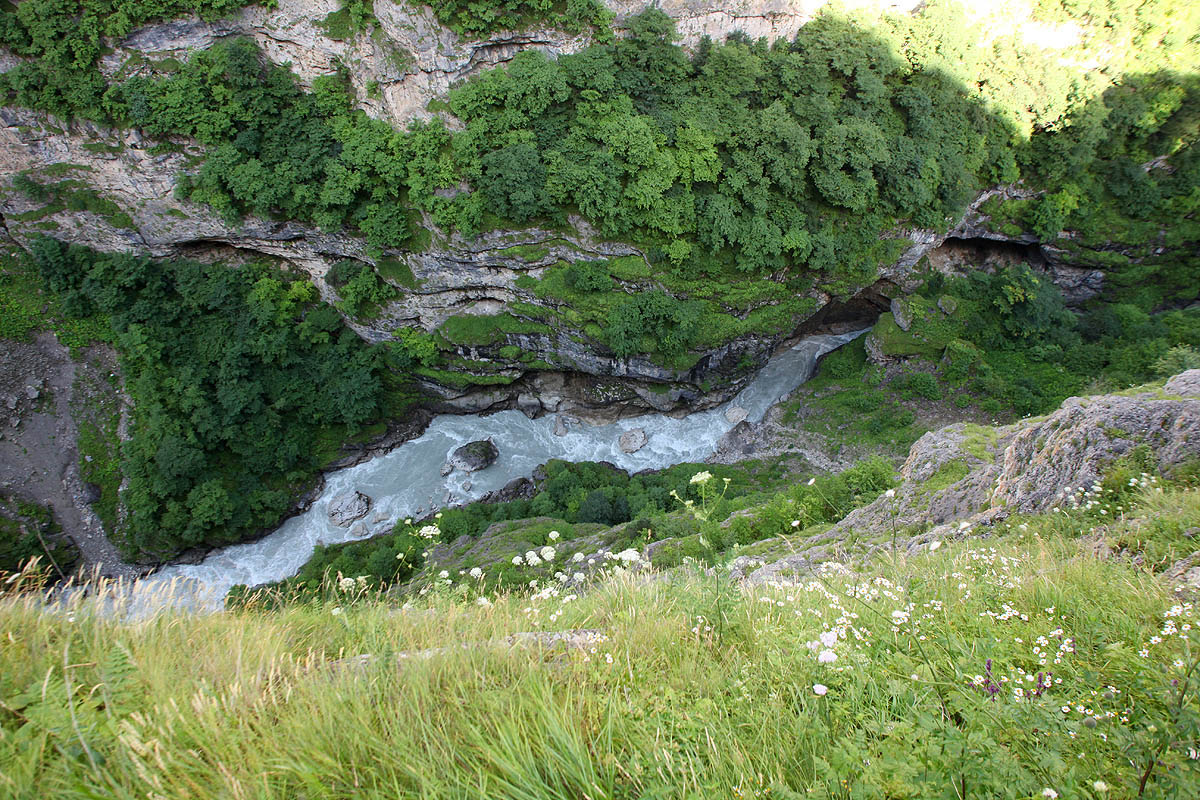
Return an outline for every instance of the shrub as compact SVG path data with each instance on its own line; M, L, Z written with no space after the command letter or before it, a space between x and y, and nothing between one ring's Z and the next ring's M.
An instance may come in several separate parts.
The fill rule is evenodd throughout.
M931 374L922 372L908 374L897 381L898 387L911 394L932 401L941 400L941 390L935 377Z
M564 283L570 288L582 293L612 290L613 280L609 273L606 262L598 261L591 262L578 262L571 264L564 272Z
M1184 371L1194 369L1200 369L1200 352L1188 345L1178 345L1169 349L1164 356L1157 360L1153 366L1154 373L1161 377L1169 377Z

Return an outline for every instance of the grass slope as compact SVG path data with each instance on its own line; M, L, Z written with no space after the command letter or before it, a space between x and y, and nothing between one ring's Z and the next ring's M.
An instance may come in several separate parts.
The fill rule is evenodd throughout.
M1200 491L1147 488L1116 520L1083 511L1010 519L989 535L906 558L874 560L853 572L835 567L788 585L743 589L689 567L650 575L613 569L579 597L554 588L479 600L475 579L457 579L397 609L396 600L348 585L340 597L270 611L246 609L204 616L164 614L134 622L97 614L88 602L50 614L37 595L10 593L0 599L0 790L10 797L460 798L965 797L1187 797L1198 792L1195 607L1176 598L1155 571L1193 548L1186 533L1200 527ZM604 638L570 650L481 645L518 631L598 629ZM362 653L377 657L355 667L336 659ZM426 658L395 658L427 648L445 648Z

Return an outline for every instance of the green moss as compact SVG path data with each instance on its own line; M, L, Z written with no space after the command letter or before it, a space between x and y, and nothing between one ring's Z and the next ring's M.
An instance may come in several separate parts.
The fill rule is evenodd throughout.
M460 315L448 318L437 330L450 344L470 346L481 346L502 342L507 334L552 334L552 329L544 324L518 318L507 313L496 315Z
M119 141L111 144L107 142L99 141L89 141L82 144L83 149L89 152L105 155L114 155L123 152L124 148L124 143Z
M402 260L389 257L379 259L376 265L376 270L382 277L391 282L410 289L416 289L420 287L420 282L416 279L409 266Z
M516 258L526 262L535 262L540 261L548 256L550 252L549 248L541 244L526 244L510 247L502 250L497 254L507 257Z
M955 338L956 331L954 326L948 324L932 302L915 295L906 304L912 320L909 331L905 331L897 324L892 313L886 313L880 316L870 335L879 343L881 351L886 355L903 357L918 356L932 362L939 361L948 343Z
M953 459L945 463L919 487L919 492L925 495L932 495L945 489L966 477L970 471L970 467L965 459Z
M426 367L419 367L414 370L414 374L444 385L460 388L467 388L472 386L495 385L507 385L516 380L516 376L495 374L489 375L483 375L464 373L459 371L445 370Z
M977 459L991 464L994 460L994 456L991 451L998 443L1000 435L998 429L969 423L965 423L964 430L966 437L960 445L960 449Z
M113 201L103 196L79 180L70 179L51 184L42 184L23 172L13 180L14 187L29 199L43 203L43 207L13 216L22 221L35 221L44 217L67 210L78 212L89 212L101 217L114 227L124 229L135 228L132 218ZM76 169L76 165L54 165L42 172L53 175L61 175L66 170Z
M114 394L101 401L99 407L78 423L78 446L80 474L83 480L100 487L100 499L92 506L107 532L113 535L117 530L120 486L122 481L120 447L118 428L120 417L119 404Z

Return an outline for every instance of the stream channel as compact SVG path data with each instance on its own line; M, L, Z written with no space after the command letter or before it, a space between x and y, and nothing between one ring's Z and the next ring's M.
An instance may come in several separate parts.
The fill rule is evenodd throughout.
M354 488L374 499L366 519L373 535L388 531L396 520L434 512L450 494L454 504L471 502L519 477L529 476L538 465L555 458L570 461L608 461L630 472L665 468L682 462L701 462L714 452L719 441L733 426L724 415L732 405L746 409L748 422L760 422L768 410L811 377L820 357L866 332L862 330L840 334L813 334L775 355L735 398L715 408L681 417L652 413L603 425L573 424L564 436L555 436L555 414L530 419L517 409L482 416L444 414L435 418L422 435L366 462L328 474L323 492L307 511L285 521L277 530L260 539L215 550L199 563L169 565L133 585L133 609L147 610L167 604L217 610L231 587L238 584L254 585L280 580L295 574L311 556L316 545L343 542L357 538L347 529L333 525L326 514L331 499ZM456 471L444 477L440 474L450 452L465 443L490 437L501 453L494 465L470 474ZM622 432L641 427L649 437L646 445L634 453L623 453L617 443Z

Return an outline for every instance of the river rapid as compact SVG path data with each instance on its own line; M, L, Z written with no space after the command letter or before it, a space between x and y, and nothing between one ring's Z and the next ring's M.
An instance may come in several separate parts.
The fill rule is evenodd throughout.
M811 377L821 356L867 332L863 330L848 333L811 335L777 354L733 400L713 409L680 417L652 413L603 425L573 424L564 436L555 436L555 414L532 419L513 409L487 415L439 415L421 435L378 457L327 475L324 490L308 511L286 520L277 530L258 540L213 551L201 563L170 565L134 584L130 599L135 609L146 611L166 605L180 605L198 609L219 609L230 588L236 584L256 585L294 576L319 544L330 544L357 539L348 529L333 525L326 514L331 499L352 488L374 499L365 521L373 535L388 531L396 520L430 513L439 507L473 501L519 477L528 477L538 465L554 458L570 461L607 461L629 471L665 468L682 462L701 462L714 452L720 439L733 427L724 414L731 406L746 409L748 422L760 422L768 410ZM469 475L458 471L444 477L440 473L451 451L469 441L491 438L501 454L492 466ZM649 437L646 445L633 454L623 453L617 443L622 432L641 427Z

